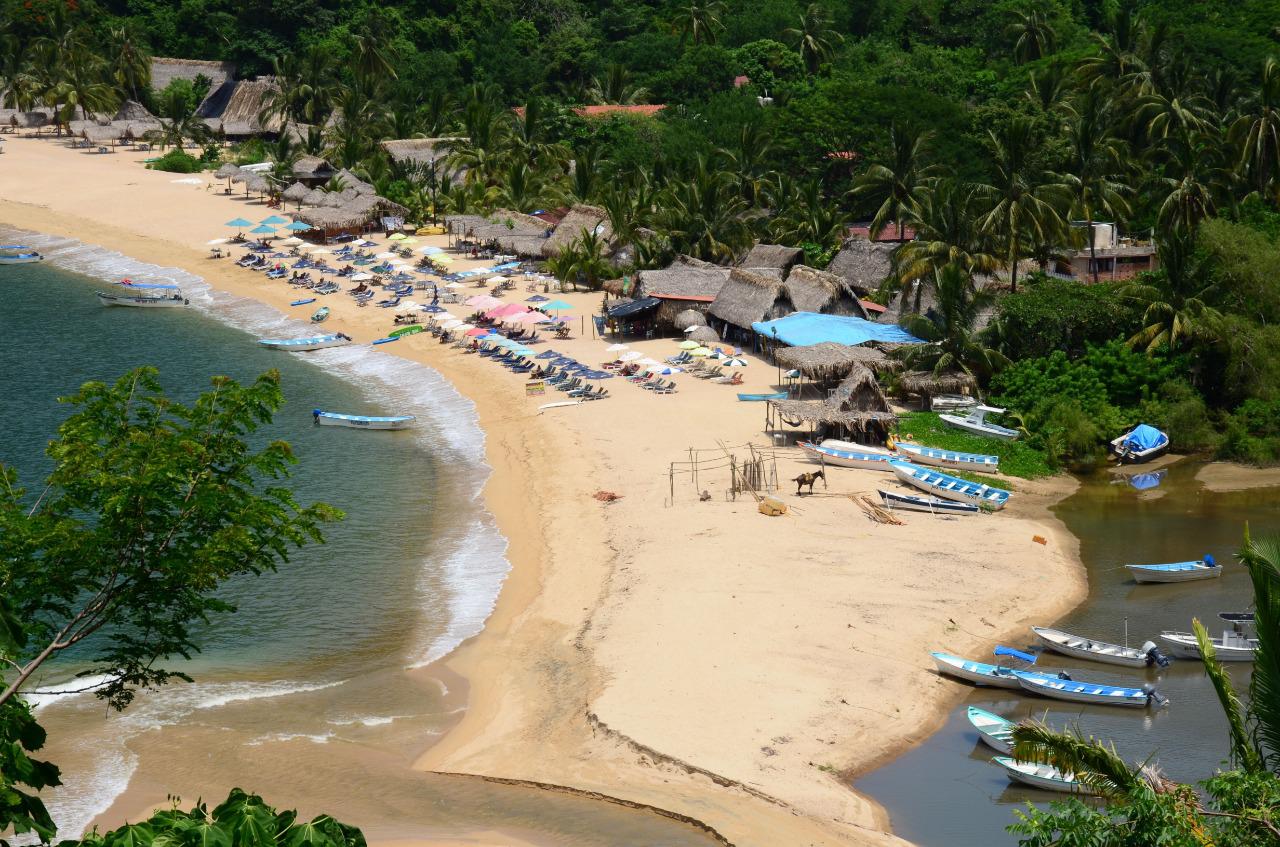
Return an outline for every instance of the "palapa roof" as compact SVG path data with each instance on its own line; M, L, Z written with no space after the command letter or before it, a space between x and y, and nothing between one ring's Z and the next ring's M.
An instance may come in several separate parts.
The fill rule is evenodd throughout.
M799 261L803 255L803 249L779 245L755 244L738 266L747 269L766 268L789 269Z
M240 166L234 163L224 163L214 172L214 178L223 179L234 177L241 172Z
M113 121L142 122L159 123L158 118L149 112L141 103L131 100L125 100L115 114Z
M311 190L305 185L300 182L295 182L281 193L283 198L294 202L302 202Z
M282 129L283 121L279 116L272 115L264 125L261 120L263 110L280 88L273 77L260 77L254 80L229 81L214 89L197 110L197 115L229 136L247 136L265 132L276 133Z
M488 216L470 215L453 215L445 217L445 222L450 232L460 235L469 235L482 242L495 242L503 250L520 256L533 257L541 256L548 228L545 222L532 216L507 210L496 210Z
M175 79L183 79L194 83L197 77L203 75L211 81L210 92L215 91L222 85L233 78L236 66L232 62L153 57L151 61L151 88L157 92L162 91Z
M937 374L930 371L911 371L901 375L897 380L897 385L900 390L909 394L933 395L947 393L968 393L975 392L977 388L976 380L967 373L956 371Z
M864 366L855 364L848 375L826 401L773 400L768 402L781 414L785 421L815 424L835 424L864 431L873 424L879 424L886 428L896 422L897 416L892 412L874 375Z
M840 250L827 267L827 271L834 274L856 290L863 293L876 290L890 273L892 254L896 244L874 243L862 238L850 238L844 242Z
M859 367L878 372L893 370L896 363L880 350L865 346L850 346L833 342L824 342L819 344L801 347L785 347L778 350L775 357L784 368L797 370L809 378L818 381L827 381L847 376Z
M111 125L104 126L96 125L88 125L83 128L80 134L89 141L95 144L117 141L124 137L124 128Z
M691 340L713 343L721 341L719 334L709 326L702 326L696 326L692 331L685 333L685 337Z
M802 265L795 265L787 276L785 284L796 311L853 316L867 318L866 312L855 293L850 290L837 275Z
M398 163L412 163L426 167L432 160L436 161L437 177L449 176L456 181L464 177L467 170L450 164L450 145L467 140L463 135L431 138L386 140L379 142L390 158Z
M361 195L350 203L338 208L322 207L313 208L294 213L295 219L321 229L334 229L361 226L382 215L405 216L409 213L406 208L384 198L374 195Z
M585 232L595 232L607 245L612 239L612 233L606 213L600 208L584 205L574 205L542 246L542 255L549 258L558 254L578 241Z
M701 311L694 309L688 309L676 315L673 321L675 328L679 330L683 330L691 326L706 326L706 317Z
M43 111L15 111L10 113L7 122L16 127L23 128L37 128L42 127L51 122L50 116Z
M332 167L325 159L315 156L302 156L293 164L292 173L295 177L316 179L327 178L332 174Z
M311 188L301 201L304 205L313 206L323 206L327 196L325 192L317 188Z
M861 317L865 318L866 314L856 296L834 275L798 264L784 280L779 280L767 271L734 267L710 308L711 315L748 330L754 322L772 320L799 311Z
M686 300L710 303L714 301L730 275L730 269L682 256L665 269L643 270L636 274L638 288L644 295L663 299Z

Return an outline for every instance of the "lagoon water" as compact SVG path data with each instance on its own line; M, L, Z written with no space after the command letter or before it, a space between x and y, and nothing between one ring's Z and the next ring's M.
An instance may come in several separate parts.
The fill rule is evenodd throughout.
M1188 782L1200 781L1223 763L1228 751L1226 723L1211 686L1198 661L1181 660L1159 673L1133 670L1044 653L1037 664L1053 669L1068 669L1075 679L1121 685L1151 682L1171 701L1166 708L1152 711L1075 705L1002 690L975 688L952 711L943 727L907 754L863 776L854 785L887 807L896 833L926 847L988 847L1017 844L1017 838L1003 830L1026 802L1045 803L1063 796L1012 786L965 719L965 708L971 704L1015 719L1034 717L1057 727L1071 726L1108 741L1130 762L1154 758L1171 779ZM1218 612L1247 610L1252 594L1248 574L1233 560L1247 522L1254 535L1280 533L1280 488L1213 494L1195 480L1198 462L1183 460L1164 471L1156 487L1139 491L1124 476L1101 472L1054 510L1081 543L1081 555L1089 574L1089 599L1059 623L1043 622L1073 633L1124 644L1126 618L1129 644L1136 646L1166 630L1190 631L1193 615L1213 633L1222 631ZM1122 565L1200 559L1208 552L1226 569L1218 580L1169 585L1136 585ZM1246 694L1252 664L1228 663L1237 691ZM1026 648L1035 642L1030 631L1010 645Z

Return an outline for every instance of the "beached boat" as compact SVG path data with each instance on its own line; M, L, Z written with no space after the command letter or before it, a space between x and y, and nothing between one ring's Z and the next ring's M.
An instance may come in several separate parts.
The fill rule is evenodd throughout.
M1222 572L1211 555L1206 555L1203 560L1160 564L1127 564L1126 567L1138 583L1174 583L1218 578Z
M970 705L967 709L967 718L979 735L980 739L989 746L999 752L1007 754L1012 753L1012 733L1016 723L993 713Z
M330 313L329 307L325 306L317 310L311 317L311 321L314 323L320 323L325 321L328 317Z
M1032 626L1032 630L1042 645L1048 649L1061 654L1108 664L1132 667L1168 666L1170 660L1161 653L1154 642L1147 641L1138 649L1074 635L1058 629Z
M257 343L266 347L294 352L310 351L348 345L353 340L348 336L342 333L335 333L326 335L292 339L260 339Z
M870 447L866 450L843 450L801 441L798 445L812 460L828 465L843 467L888 471L891 454Z
M1111 451L1115 454L1119 462L1134 464L1146 462L1166 452L1170 444L1168 436L1160 430L1145 424L1140 424L1133 429L1110 442Z
M2 245L0 249L0 265L11 265L33 263L42 261L44 257L37 251L30 247L22 245Z
M990 473L998 471L999 457L994 455L976 454L952 451L904 442L895 442L894 446L899 453L905 454L904 458L920 464L957 470L965 470Z
M978 405L971 408L967 415L963 416L948 414L940 414L938 418L951 427L963 430L975 434L1008 441L1016 440L1021 436L1018 431L994 424L985 420L987 414L1002 414L1005 409L982 405Z
M354 428L380 430L397 430L406 428L416 420L415 416L410 415L402 416L371 416L353 415L330 412L319 409L313 409L313 416L316 424L332 426L342 426Z
M187 306L189 302L177 285L165 283L136 283L129 280L124 280L114 285L120 286L118 290L114 289L110 292L97 291L96 295L102 305L150 308L166 308Z
M979 509L977 505L929 497L897 493L881 490L877 490L886 508L892 510L902 510L924 512L935 514L957 514L961 515L977 513Z
M1210 637L1216 657L1221 661L1239 661L1250 662L1255 660L1259 641L1255 638L1251 638L1238 631L1224 631L1221 637ZM1194 634L1185 632L1166 631L1159 634L1160 640L1165 643L1170 653L1181 658L1200 659L1201 655Z
M775 393L738 393L737 397L739 401L750 402L755 402L775 400L785 400L789 395L785 392L779 392Z
M299 306L305 305L316 302L316 298L305 298L290 302L290 306L294 307Z
M1050 765L1018 761L1007 756L996 756L991 760L1004 768L1010 780L1040 789L1064 793L1093 794L1098 793L1078 780L1074 774L1065 773Z
M1007 503L1010 493L1004 490L954 477L900 460L890 460L887 465L903 481L926 492L946 499L969 503L994 510L1002 509Z
M387 337L395 337L397 338L416 334L425 331L424 327L420 325L412 325L397 329L389 333Z
M967 410L979 404L977 399L966 395L950 394L939 394L930 398L929 406L931 411L940 412Z
M376 339L370 343L374 345L379 345L394 342L400 340L400 336L393 336L395 335Z
M1051 680L1058 680L1058 675L1034 671L1024 671L1004 666L968 660L942 652L931 652L938 670L943 674L981 685L1015 690L1021 688L1018 675L1027 673L1030 677Z
M1151 686L1147 685L1137 688L1055 678L1045 678L1043 674L1033 675L1023 671L1015 671L1015 677L1023 690L1050 698L1072 702L1135 708L1142 708L1152 705L1159 707L1166 705L1168 701Z

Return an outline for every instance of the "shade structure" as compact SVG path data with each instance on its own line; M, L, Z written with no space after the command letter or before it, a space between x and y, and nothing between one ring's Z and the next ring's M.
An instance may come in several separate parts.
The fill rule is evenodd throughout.
M252 222L243 218L239 218L226 222L225 226L238 228L252 226Z
M541 308L550 311L564 310L573 308L572 304L570 304L562 300L555 300L550 302L543 304Z
M690 354L695 357L703 357L710 356L712 352L708 347L697 347L696 349L690 350Z
M746 367L748 363L746 359L730 356L721 360L720 364L725 367Z
M488 335L492 333L492 330L485 328L477 328L479 327L470 329L465 334L472 337L478 337Z
M625 362L634 361L643 357L643 354L637 351L630 351L620 355L618 359Z
M720 342L719 334L709 326L697 326L690 329L687 333L687 338L693 341L712 342Z
M275 234L275 228L264 224L256 227L251 230L251 233L256 234Z
M615 343L607 347L606 349L611 352L619 351L628 349L628 345L623 344L619 343Z
M309 193L309 189L300 182L295 182L282 193L282 197L287 200L300 204Z
M432 254L432 261L444 264L450 264L456 261L454 257L442 254Z
M281 242L282 245L291 246L295 246L304 243L301 239L295 236L290 237Z
M511 315L522 314L527 310L522 305L511 303L502 305L492 308L486 312L486 316L493 318L503 317Z
M495 308L495 306L502 305L502 301L489 295L477 295L467 299L464 304L483 309Z
M389 236L389 240L396 241L405 239L408 237L403 233L397 232Z
M241 171L240 167L233 163L225 163L218 168L214 173L214 177L220 179L225 179L232 178Z
M355 282L365 281L369 280L373 278L371 274L365 273L356 273L358 274L353 274L350 278L351 281L357 281Z
M803 312L796 312L784 317L769 321L752 323L752 329L761 336L768 338L775 337L784 344L791 346L806 346L827 342L852 346L871 341L902 344L918 344L923 342L895 324L881 324L855 317Z
M550 298L540 295L535 294L529 298L526 298L525 302L534 303L542 303L547 302Z
M437 246L432 245L428 245L423 247L419 248L418 252L428 255L434 255L443 253L443 249Z
M294 221L284 226L284 229L300 232L310 230L312 227L308 224L298 221Z
M706 326L706 320L705 316L702 312L695 309L687 309L677 314L673 321L675 328L686 331L692 327L701 326Z
M702 346L700 342L691 340L687 340L682 342L678 345L681 350L693 350Z
M287 223L286 219L276 215L272 215L262 220L260 223L273 226L279 226Z

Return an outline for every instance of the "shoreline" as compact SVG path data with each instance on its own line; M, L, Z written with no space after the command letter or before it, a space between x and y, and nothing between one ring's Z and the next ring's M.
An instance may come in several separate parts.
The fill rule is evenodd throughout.
M501 781L552 783L697 818L734 843L901 844L886 832L887 812L814 762L825 751L839 775L863 773L928 736L966 689L942 685L918 657L876 631L875 601L840 610L820 597L795 596L795 581L773 570L774 563L813 562L811 593L876 594L880 573L863 562L830 560L830 553L869 537L876 554L913 566L926 556L888 528L856 524L856 537L849 538L851 510L823 517L807 498L804 517L765 520L747 502L699 504L684 491L677 507L662 509L667 482L657 465L678 458L677 441L630 441L607 425L616 415L675 405L658 420L675 423L685 397L656 398L612 381L606 384L617 398L560 415L533 416L515 378L427 339L385 350L433 367L477 407L490 474L483 491L485 504L508 543L509 574L483 630L441 661L468 681L468 705L460 720L419 757L415 767ZM1057 478L1046 483L1019 483L1019 504L1006 515L976 518L995 533L964 528L963 562L979 568L993 546L1017 562L1043 549L1034 577L1063 584L1057 604L1032 608L1036 618L1059 617L1084 599L1084 574L1075 540L1047 507L1071 491ZM229 263L207 261L196 246L140 232L53 207L0 200L0 218L17 226L102 244L132 257L193 272L215 288L285 310L289 292ZM908 714L888 715L903 727L895 737L871 736L840 707L860 698L838 674L863 668L842 653L838 664L824 663L847 618L861 614L865 640L850 645L889 686L928 689ZM967 640L914 620L908 640L974 649L1026 624L1018 605L1045 601L1014 586L1000 607L955 611ZM124 168L126 156L86 160L49 139L9 145L9 163L39 144L49 158L64 157L117 190L120 174L151 180L162 193L172 175ZM736 627L775 627L809 616L822 614L821 624L778 650L768 637L741 644ZM713 432L759 438L757 418L730 405L697 418ZM920 566L920 586L884 598L902 610L929 608L929 573L945 574L958 563L946 559L933 570ZM187 189L182 213L204 205L219 222L227 202L252 214L261 208ZM332 324L363 342L375 337L370 316L335 309ZM715 708L754 705L754 697L769 701L733 726L723 726ZM588 499L595 488L616 488L625 499L609 507ZM759 664L762 679L712 662L739 657L743 665ZM726 585L758 595L743 605L727 602ZM1047 532L1049 544L1029 546L1022 529ZM833 738L798 739L793 732L808 726ZM697 574L670 564L675 555L703 567ZM646 518L662 526L669 543L663 549ZM732 538L739 562L719 561ZM808 664L800 656L810 648L824 651ZM772 753L753 754L756 735ZM844 474L839 483L876 481ZM784 726L770 743L770 725ZM576 297L585 307L598 295Z

